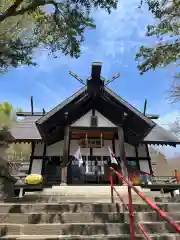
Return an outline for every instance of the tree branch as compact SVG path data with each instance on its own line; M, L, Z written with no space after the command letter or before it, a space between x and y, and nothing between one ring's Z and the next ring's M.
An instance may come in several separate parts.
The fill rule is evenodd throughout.
M12 16L16 11L16 10L20 5L23 1L24 0L16 0L13 5L10 6L5 12L0 15L0 22L4 21L4 20L10 16Z
M26 12L30 11L34 11L37 7L43 6L47 4L51 4L55 6L56 8L57 4L55 0L42 0L38 1L36 0L35 2L31 4L26 7L19 9L21 10L16 11L14 15L12 16L18 15L22 15Z
M16 0L16 2L5 12L1 15L0 16L0 22L4 21L7 18L11 16L23 15L24 13L29 11L33 11L38 7L43 6L47 4L51 4L55 6L55 8L57 8L57 4L55 0L37 0L35 1L31 4L25 7L18 10L16 10L19 5L20 7L20 4L24 1L22 0Z

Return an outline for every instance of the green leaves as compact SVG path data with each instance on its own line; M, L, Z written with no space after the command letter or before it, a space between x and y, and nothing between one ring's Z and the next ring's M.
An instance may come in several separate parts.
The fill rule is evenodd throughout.
M141 75L150 70L154 70L158 67L164 67L172 63L178 64L180 57L180 1L175 0L171 1L165 0L161 1L155 0L144 0L148 5L149 9L153 15L158 21L156 25L148 25L146 34L148 37L155 36L158 38L159 42L153 47L149 47L141 46L140 50L138 54L136 54L136 59L138 62L138 67Z
M74 58L78 58L81 53L81 45L84 40L84 31L90 29L95 29L95 25L90 15L92 8L101 8L110 13L111 9L116 9L118 0L69 0L62 2L54 0L3 0L3 9L0 5L0 9L2 13L0 16L0 49L3 49L0 53L0 73L5 72L10 67L17 67L22 64L29 65L37 65L33 60L33 52L40 46L46 48L49 52L51 54L56 57L56 52L61 51L64 55L69 55ZM44 10L47 4L54 7L54 11L51 14ZM15 22L15 27L11 28L13 22ZM7 31L3 31L6 26Z
M177 42L170 44L166 43L164 44L160 44L153 48L149 48L142 46L141 45L140 51L136 56L136 60L138 60L138 61L143 63L139 64L138 69L140 70L140 74L142 75L146 72L150 70L154 70L158 67L164 67L170 64L171 63L177 62L180 58L180 43L179 41L175 41Z
M17 123L17 117L15 113L16 111L21 112L22 110L21 108L15 109L14 110L13 106L6 101L0 104L0 141L5 141L7 136L8 136L8 132L12 125ZM22 156L25 160L28 160L30 155L31 147L31 145L27 143L28 144L19 143L21 144L15 143L11 144L10 144L6 150L6 153L8 160L15 160L13 161L21 160Z
M82 7L75 8L70 5L66 3L63 5L61 4L55 14L47 15L37 23L34 33L42 44L52 52L50 53L54 53L60 50L62 52L66 55L70 55L71 57L78 58L81 52L80 49L81 44L84 40L84 33L85 29L90 28L95 28L92 18L90 18L88 14L83 12Z

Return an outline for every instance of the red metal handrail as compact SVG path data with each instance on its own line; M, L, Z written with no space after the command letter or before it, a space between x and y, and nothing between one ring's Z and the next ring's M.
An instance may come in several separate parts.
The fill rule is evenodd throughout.
M164 220L173 228L177 231L176 232L180 233L180 225L179 225L170 217L163 211L154 203L150 201L147 197L134 186L133 185L129 180L124 179L124 177L118 172L111 167L110 168L110 175L111 193L111 201L113 204L114 200L114 195L113 191L115 191L117 195L123 203L125 206L125 204L119 193L118 193L113 184L113 178L112 173L113 171L120 180L125 182L128 186L129 207L130 224L131 240L135 240L134 220L134 214L132 200L132 196L131 189L133 189L136 194L140 196L141 199L149 205L152 210L156 211L157 214ZM151 240L150 239L147 234L143 228L141 224L138 223L138 225L142 233L143 233L147 240Z

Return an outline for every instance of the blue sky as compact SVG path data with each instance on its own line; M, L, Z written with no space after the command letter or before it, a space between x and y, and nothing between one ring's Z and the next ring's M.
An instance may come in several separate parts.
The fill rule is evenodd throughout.
M35 108L39 111L43 108L49 110L56 105L79 89L82 85L68 74L69 71L73 71L86 81L91 72L91 65L93 61L103 61L102 76L109 80L114 75L119 72L122 76L108 86L119 95L142 111L145 97L148 101L147 112L161 115L159 122L162 126L166 127L179 115L179 109L177 105L170 104L167 98L167 94L172 82L175 70L172 66L165 69L159 69L154 72L150 72L141 77L137 69L137 62L135 62L135 56L141 44L148 45L156 44L156 38L149 38L145 36L146 26L154 21L150 13L144 9L138 9L139 0L121 0L117 10L112 12L111 15L103 11L99 10L93 12L94 19L97 26L95 30L90 30L85 33L85 41L82 47L82 56L77 60L71 59L60 54L58 58L54 59L49 57L46 51L41 50L36 53L36 59L38 63L38 67L21 67L17 69L13 69L1 77L1 87L0 102L7 100L16 107L22 107L24 111L30 110L30 95L34 97ZM171 155L180 150L173 149L166 151Z

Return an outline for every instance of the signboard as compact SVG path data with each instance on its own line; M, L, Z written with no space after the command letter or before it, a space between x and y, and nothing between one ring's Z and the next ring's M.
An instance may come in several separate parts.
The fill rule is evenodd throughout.
M81 139L79 140L79 144L81 148L100 148L104 146L104 141L102 139L98 138L96 139Z

